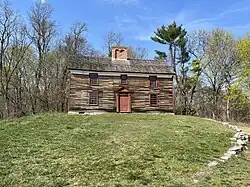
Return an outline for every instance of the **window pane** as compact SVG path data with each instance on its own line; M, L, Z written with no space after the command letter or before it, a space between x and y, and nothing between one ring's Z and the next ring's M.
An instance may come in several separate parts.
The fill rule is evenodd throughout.
M156 80L150 80L150 88L156 88Z
M98 85L98 74L96 73L90 73L89 75L90 81L90 85Z
M90 73L89 76L90 78L97 79L98 78L98 74L96 73Z
M158 101L157 94L150 94L150 105L153 106L157 106L158 105Z
M89 97L89 104L92 105L98 105L98 92L96 91L92 92L90 92Z
M149 76L149 80L156 81L157 80L157 76Z
M127 84L127 76L128 75L125 74L121 75L121 84Z
M90 85L98 85L98 79L96 78L90 78Z

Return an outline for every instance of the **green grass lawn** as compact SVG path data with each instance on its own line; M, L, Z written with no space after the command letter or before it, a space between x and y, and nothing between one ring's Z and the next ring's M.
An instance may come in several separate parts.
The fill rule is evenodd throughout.
M234 132L217 123L193 117L165 115L127 114L128 115L110 114L91 116L87 116L59 114L48 114L38 116L26 117L10 121L0 121L0 186L20 187L25 186L115 186L196 186L192 183L194 174L205 169L208 162L223 155L230 145L229 138L233 136ZM210 184L221 186L226 185L233 179L219 180L223 176L228 177L226 170L232 173L237 172L234 167L225 163L218 167L211 176L211 180L204 180L200 186ZM232 161L245 165L250 163L243 157ZM235 179L234 184L240 184Z

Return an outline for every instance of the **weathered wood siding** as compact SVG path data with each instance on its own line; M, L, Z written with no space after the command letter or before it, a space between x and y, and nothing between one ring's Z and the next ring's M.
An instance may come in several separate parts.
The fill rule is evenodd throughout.
M120 77L116 76L103 76L99 75L99 86L89 86L89 77L85 75L76 75L70 74L70 91L69 110L85 111L86 110L102 110L106 111L115 112L116 110L116 91L124 87L131 92L131 106L132 112L160 111L173 112L173 101L172 82L172 78L158 78L158 88L153 90L150 89L148 83L148 77L128 77L128 85L121 85ZM89 106L89 93L93 90L97 90L99 93L99 106ZM156 107L150 107L150 93L157 93L158 97L159 105Z

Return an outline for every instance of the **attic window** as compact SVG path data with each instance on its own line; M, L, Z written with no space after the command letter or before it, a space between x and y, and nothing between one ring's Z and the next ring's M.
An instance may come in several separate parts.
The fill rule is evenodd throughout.
M128 79L126 74L122 74L121 77L121 84L127 84L128 83Z
M98 74L96 73L90 73L89 75L90 81L90 85L98 85Z

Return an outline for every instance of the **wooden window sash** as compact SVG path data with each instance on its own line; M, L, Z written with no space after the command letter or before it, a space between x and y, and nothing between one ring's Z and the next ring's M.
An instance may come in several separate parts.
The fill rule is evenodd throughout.
M158 83L157 76L149 76L149 80L148 84L150 85L148 85L150 89L157 89L158 87ZM154 81L154 86L152 86L152 84Z
M121 84L128 84L128 78L126 74L122 74L120 78L121 78Z
M158 106L158 94L150 94L150 106L154 107Z
M99 95L98 91L91 91L93 92L89 92L89 105L95 106L99 105Z
M91 85L98 85L99 81L98 83L98 74L96 73L90 73L89 76L89 80L90 78L89 83Z

